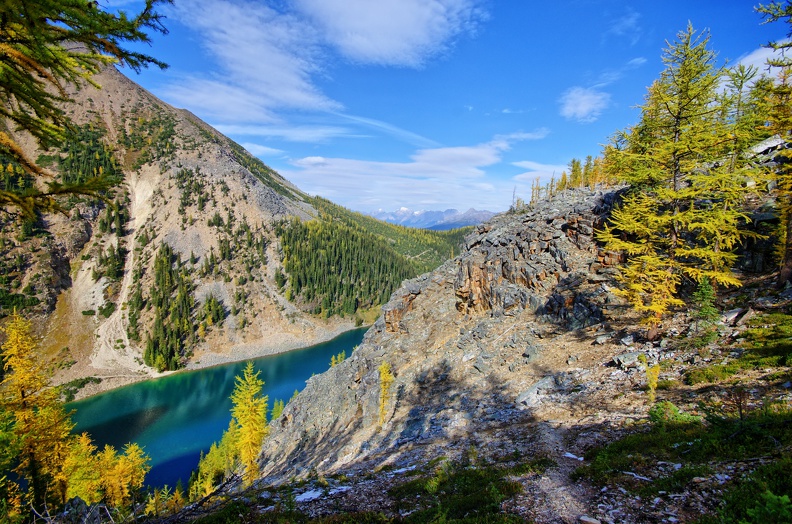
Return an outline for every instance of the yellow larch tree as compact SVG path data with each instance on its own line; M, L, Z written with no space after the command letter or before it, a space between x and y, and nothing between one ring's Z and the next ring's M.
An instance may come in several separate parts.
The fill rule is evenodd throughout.
M17 465L13 471L28 482L28 498L35 509L42 509L51 497L53 502L62 503L65 483L62 470L63 462L68 452L70 434L73 424L58 398L56 391L48 386L49 376L42 361L36 354L36 345L31 333L30 323L15 313L4 330L7 338L2 347L4 377L0 385L4 410L13 415L13 434L17 451Z
M261 396L264 381L259 378L259 372L254 372L253 363L248 361L242 377L236 376L236 385L231 397L233 405L232 410L232 415L237 427L237 434L236 445L241 463L244 469L243 478L245 484L250 485L257 478L259 470L257 459L264 439L270 431L267 422L268 396Z

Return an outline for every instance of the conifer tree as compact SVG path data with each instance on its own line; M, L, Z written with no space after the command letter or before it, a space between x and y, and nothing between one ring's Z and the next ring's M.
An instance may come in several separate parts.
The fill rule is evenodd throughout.
M0 64L4 73L0 88L0 118L11 128L28 131L44 150L63 141L72 123L62 104L69 102L66 86L92 83L92 77L108 64L121 63L137 71L152 64L165 68L165 64L147 55L122 47L127 43L150 42L147 31L166 32L156 5L170 0L145 0L143 11L131 18L124 13L115 14L102 8L99 3L89 0L6 0L0 8ZM37 184L23 192L0 188L0 207L13 208L29 217L35 216L36 210L58 209L57 196L77 193L92 194L114 182L98 173L87 181L71 184L48 183L46 187ZM0 132L0 153L18 163L28 175L43 182L50 179L47 172L26 155L14 136L6 129Z
M35 343L30 332L30 323L15 313L5 328L7 339L2 348L4 380L0 383L4 408L13 415L13 436L17 462L14 471L27 482L29 499L35 509L41 510L47 502L47 497L62 493L62 465L68 450L69 436L73 425L60 402L54 389L48 387L48 375L42 361L35 353Z
M254 373L253 362L248 362L241 377L236 376L236 385L231 397L233 405L232 410L232 416L237 428L236 446L241 463L244 469L243 478L246 485L250 485L257 478L259 470L257 460L264 439L269 431L266 418L267 412L268 396L261 396L264 381L259 378L259 372Z
M285 405L283 400L277 400L273 403L273 407L271 411L270 423L278 419L281 415L284 409Z
M788 25L787 40L768 43L768 47L781 52L781 55L768 60L768 65L779 69L777 81L767 86L769 131L787 141L792 140L792 56L788 53L792 48L792 10L792 3L788 0L784 2L776 1L766 5L761 5L756 9L765 17L765 23L783 21ZM784 149L780 154L788 161L777 168L775 174L778 189L777 202L782 218L783 247L781 251L783 255L777 285L779 289L792 282L792 168L790 168L792 157L792 150Z
M101 473L96 454L97 449L87 433L82 433L73 440L70 447L70 451L63 465L64 474L67 479L67 489L64 499L69 500L74 497L79 497L89 505L102 500L102 486Z
M618 136L606 154L606 161L632 189L599 237L610 248L628 253L628 264L622 273L623 293L638 310L646 314L645 321L655 325L670 308L682 304L676 296L678 286L685 277L699 282L705 277L715 285L740 285L730 270L736 257L732 250L745 234L739 227L744 217L739 206L750 187L726 167L713 162L724 152L721 146L730 130L722 118L722 105L716 104L716 91L722 73L714 68L715 54L707 47L709 36L706 32L698 34L689 25L665 51L663 57L666 68L648 90L640 122L633 128Z
M385 423L387 408L391 396L390 389L392 384L395 379L389 362L383 361L378 369L379 373L380 383L379 410L379 418L378 420L380 428Z

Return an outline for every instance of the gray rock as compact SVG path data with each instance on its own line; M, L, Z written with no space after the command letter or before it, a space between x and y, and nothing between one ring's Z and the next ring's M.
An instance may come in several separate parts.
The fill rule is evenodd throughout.
M528 345L522 355L525 358L526 362L536 360L539 354L539 349L532 345Z
M479 356L473 366L478 371L485 374L490 372L492 368L489 364L485 362L484 358L481 356Z
M613 362L617 365L623 369L631 368L632 367L636 367L640 364L639 360L639 356L645 354L642 352L629 352L613 357Z
M595 345L602 345L606 343L611 339L611 335L601 335L597 336L594 342Z
M620 339L621 344L626 346L630 346L634 343L634 339L633 335L628 335Z
M556 389L556 379L552 376L547 376L537 382L517 397L516 401L518 408L523 409L534 406L540 402L543 395Z
M722 316L721 315L721 320L723 323L733 325L733 324L745 310L741 308L737 308L724 312Z

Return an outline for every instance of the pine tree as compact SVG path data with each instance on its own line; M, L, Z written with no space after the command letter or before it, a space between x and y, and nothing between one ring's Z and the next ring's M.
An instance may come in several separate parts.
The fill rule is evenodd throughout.
M273 403L273 407L271 413L270 423L278 419L281 415L284 409L285 405L283 400L277 400Z
M119 455L113 446L108 445L98 454L97 461L102 474L101 485L104 500L110 505L118 508L125 507L135 503L139 491L143 486L145 476L150 468L148 464L150 459L136 443L125 445L123 454Z
M72 441L69 452L63 466L64 474L67 480L67 491L64 499L69 500L74 497L79 497L88 504L92 504L101 500L102 496L102 486L101 473L96 455L96 449L87 433L83 433Z
M21 521L23 504L22 495L19 485L8 478L7 473L13 468L18 452L18 442L14 430L15 417L13 413L8 411L0 403L0 522L6 522L13 523Z
M125 43L145 43L150 41L147 31L167 32L161 23L162 15L155 11L156 5L169 0L146 0L144 9L135 17L105 11L98 3L88 0L7 0L0 8L0 63L4 72L4 80L0 85L0 115L6 124L3 129L16 128L29 132L45 150L62 142L73 123L61 105L69 101L65 85L92 83L92 77L108 64L120 63L137 71L152 64L165 68L165 64L147 55L121 47ZM83 182L72 184L49 183L46 188L33 187L23 192L0 188L0 206L14 209L29 217L35 216L35 211L58 209L57 197L77 193L92 194L114 182L100 174ZM12 159L28 174L42 181L49 178L43 168L26 156L12 134L4 130L0 134L0 154Z
M261 394L264 383L259 377L259 372L254 373L253 362L248 362L241 377L236 376L236 385L231 397L233 405L232 410L232 416L237 428L236 447L244 470L243 479L246 485L250 485L257 478L259 470L257 460L264 439L269 431L267 424L267 411L268 397Z

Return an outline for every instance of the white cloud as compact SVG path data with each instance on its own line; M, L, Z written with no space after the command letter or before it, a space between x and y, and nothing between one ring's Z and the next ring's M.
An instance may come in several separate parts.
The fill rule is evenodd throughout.
M639 67L646 63L646 58L642 57L638 57L628 61L627 63L617 69L606 70L601 73L592 88L597 89L608 86L620 80L630 71Z
M403 129L383 121L364 117L347 114L336 114L341 118L370 127L379 131L382 131L401 140L419 147L432 147L437 146L437 142L412 132Z
M226 135L243 136L252 136L272 138L279 138L293 142L314 143L327 141L333 138L358 136L350 129L343 127L314 125L310 126L302 125L285 126L281 125L252 125L230 124L213 124L214 128Z
M767 73L768 71L767 60L771 58L781 58L781 52L772 49L772 48L761 47L741 57L737 62L738 65L753 66L763 73Z
M453 39L463 33L473 31L479 21L486 17L484 11L478 8L476 0L295 0L296 8L319 27L325 40L347 58L362 63L419 67L429 58L445 50Z
M528 170L512 178L519 182L532 182L538 178L543 184L547 182L554 176L557 181L560 177L562 172L568 170L568 166L564 165L546 164L530 161L521 161L512 163L512 165Z
M241 144L247 151L253 155L258 156L270 156L281 155L285 152L281 150L254 143L246 142Z
M600 91L594 88L586 88L577 86L569 89L562 95L560 101L561 105L560 114L568 119L584 123L590 123L596 121L604 109L608 107L610 103L610 96L607 92Z
M621 37L629 39L631 45L637 44L643 34L643 30L640 24L640 14L630 10L627 13L613 20L608 28L606 32L606 36L612 36Z
M413 208L417 206L444 208L459 206L464 208L473 207L495 210L505 209L511 198L511 181L499 181L487 176L487 169L501 163L503 154L516 142L524 140L538 140L547 135L547 130L541 129L531 133L518 133L493 137L491 141L477 145L420 149L405 162L389 162L367 161L343 158L305 157L292 161L295 170L279 170L283 175L306 191L324 196L356 210L395 209L401 206Z
M175 15L183 23L198 33L201 44L217 64L216 72L203 78L182 77L174 84L165 88L165 95L175 103L191 108L198 108L215 117L239 121L260 121L267 117L272 120L274 111L285 109L340 110L340 104L328 98L313 84L312 77L321 73L321 50L310 26L296 17L276 11L260 3L229 0L182 0L175 3Z
M639 67L643 65L648 61L645 57L637 57L633 59L632 59L627 63L627 67L630 68L634 68Z
M196 40L213 63L212 72L186 75L172 72L172 82L160 90L160 94L172 103L201 113L202 117L225 122L278 122L285 110L342 112L343 105L326 95L317 85L316 79L327 74L333 50L350 59L362 63L418 67L450 46L454 39L473 30L487 15L476 5L482 0L378 0L301 0L268 3L252 0L180 0L168 9L168 16L177 19L197 34Z

